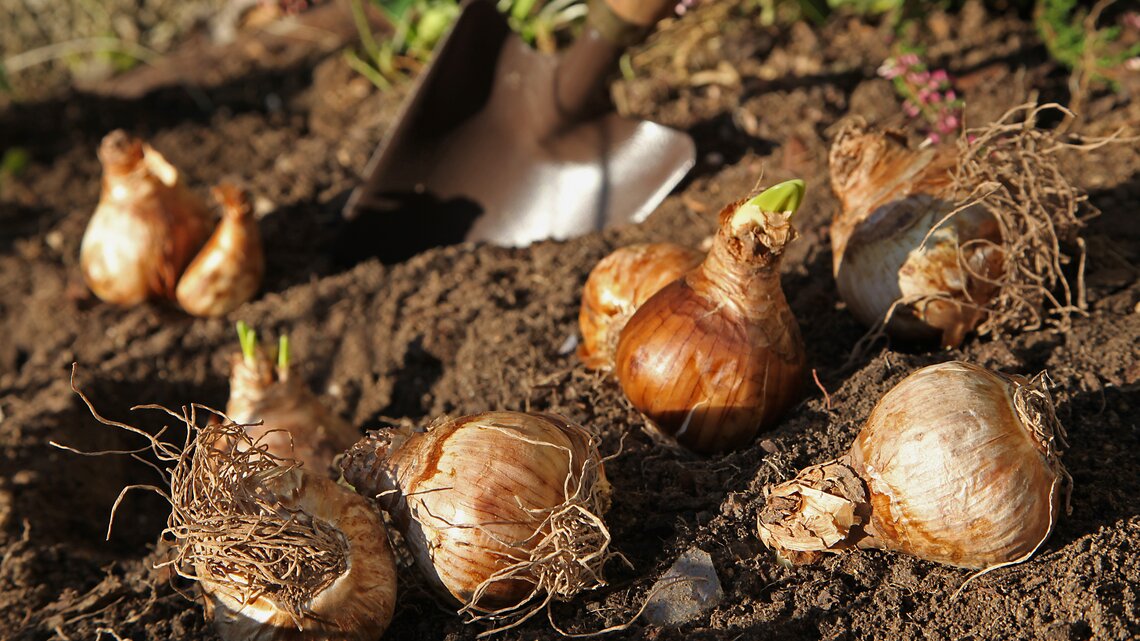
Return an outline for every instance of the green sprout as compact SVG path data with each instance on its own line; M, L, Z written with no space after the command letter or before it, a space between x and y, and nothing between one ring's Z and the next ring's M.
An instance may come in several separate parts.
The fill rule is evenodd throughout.
M805 190L804 180L794 179L772 186L741 204L733 215L731 224L734 229L749 224L756 224L764 226L769 214L785 214L789 217L797 211L802 201Z
M289 368L290 360L289 341L287 335L282 334L279 339L277 359L277 366L280 379L284 379Z
M805 192L805 182L800 179L793 179L778 184L768 188L760 194L748 200L744 205L754 207L762 211L771 212L794 212L798 210Z
M244 361L247 365L252 366L256 363L256 354L257 342L256 331L243 321L236 322L236 327Z

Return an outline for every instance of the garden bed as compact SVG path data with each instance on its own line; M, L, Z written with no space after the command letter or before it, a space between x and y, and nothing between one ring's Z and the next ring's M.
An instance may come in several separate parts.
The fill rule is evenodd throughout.
M401 262L344 254L339 213L370 152L392 120L407 86L379 93L337 56L266 65L191 93L176 84L133 98L80 93L13 104L0 113L0 147L20 146L32 155L27 171L4 182L0 203L0 630L20 639L120 637L196 641L216 638L189 583L151 571L168 508L157 496L133 493L120 506L109 540L104 540L111 506L122 486L155 482L152 469L127 457L86 458L50 446L50 440L85 450L134 449L143 444L95 422L69 386L70 366L78 362L77 382L103 415L156 431L166 420L157 413L129 412L137 404L225 406L229 358L238 348L232 322L240 318L269 335L290 334L297 373L361 431L406 418L423 425L438 415L513 408L558 412L600 433L603 453L621 452L605 467L616 492L608 520L615 550L629 560L608 565L609 586L552 608L553 620L566 631L589 632L631 620L656 580L682 552L695 545L711 554L726 596L711 613L675 630L637 622L617 637L665 639L973 638L1126 639L1140 635L1140 223L1140 146L1127 142L1064 157L1071 178L1103 213L1088 223L1088 310L1063 334L1046 328L1001 340L972 337L957 351L878 348L846 371L842 368L864 331L838 303L826 229L837 203L828 186L826 151L836 123L852 113L883 125L909 125L892 86L874 72L888 54L888 29L870 20L834 18L821 27L760 28L749 14L711 4L688 14L633 55L637 76L614 85L621 110L692 132L700 155L695 170L646 223L517 250L469 244L433 249ZM877 398L917 367L954 358L1025 375L1048 369L1070 446L1063 459L1074 479L1071 508L1033 560L977 578L956 597L969 572L873 550L833 556L815 565L785 569L759 541L755 527L764 487L845 451ZM707 458L658 444L612 378L587 371L566 346L577 331L578 298L589 269L612 249L631 242L665 240L694 245L712 231L719 207L746 194L761 177L764 185L799 176L809 188L796 222L801 234L783 260L783 285L822 385L751 449ZM98 141L116 126L147 138L202 192L225 176L244 180L256 198L267 252L267 277L258 298L223 320L199 320L163 303L118 310L87 292L78 269L79 242L99 196ZM941 37L927 55L958 78L968 125L985 124L1027 99L1068 101L1068 73L1051 61L1027 20L970 7L955 15L933 14L926 22ZM385 639L473 639L481 630L441 608L409 572L402 572L396 617ZM1077 128L1093 137L1140 124L1140 102L1123 91L1090 95ZM536 617L500 639L558 639L544 617Z

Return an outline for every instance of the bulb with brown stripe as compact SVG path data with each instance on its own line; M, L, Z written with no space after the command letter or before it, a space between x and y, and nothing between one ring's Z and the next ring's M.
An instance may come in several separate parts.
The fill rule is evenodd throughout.
M610 490L594 439L587 430L558 415L501 411L436 421L424 432L413 432L410 427L375 431L352 447L340 463L346 480L364 495L374 497L393 516L408 545L422 574L446 597L477 618L508 618L524 616L552 598L570 598L583 589L603 585L601 573L610 538L601 517L608 507Z
M700 251L671 243L642 243L619 248L601 260L591 271L584 286L578 324L583 338L577 354L588 368L607 370L612 368L614 355L621 330L632 315L648 298L698 264L704 256Z
M719 230L704 261L656 293L637 310L620 334L614 368L626 396L659 430L696 452L710 453L743 448L800 399L805 373L805 350L799 327L781 289L779 263L786 244L796 236L790 220L802 200L805 183L796 179L773 186L756 197L730 204L721 213Z
M760 539L782 557L793 562L811 561L824 552L835 552L855 547L891 550L962 568L985 569L1026 561L1046 540L1059 516L1070 477L1059 459L1064 431L1057 420L1044 373L1032 379L1002 375L966 362L950 362L926 367L911 374L881 398L845 457L807 468L794 479L771 488L759 519Z
M264 254L260 234L248 193L232 184L224 183L213 189L212 194L221 206L223 215L214 232L183 274L176 289L177 301L184 310L196 316L207 317L223 316L252 298L260 286L265 268Z

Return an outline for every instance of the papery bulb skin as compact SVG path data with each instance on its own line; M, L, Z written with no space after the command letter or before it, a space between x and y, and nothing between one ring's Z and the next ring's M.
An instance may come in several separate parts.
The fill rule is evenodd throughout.
M176 294L179 305L190 314L203 317L216 317L225 315L251 299L260 286L265 271L265 261L259 228L247 193L232 184L223 184L214 189L213 195L222 207L223 213L221 220L208 241L187 268L178 283Z
M1031 554L1051 532L1060 510L1065 474L1058 459L1031 426L1023 422L1014 397L1020 383L965 362L951 362L919 369L881 398L851 448L852 465L867 482L872 510L867 530L881 549L892 549L939 563L978 569L1017 560Z
M230 378L230 394L226 409L227 416L236 423L247 425L246 431L250 438L267 447L269 452L278 457L298 460L315 473L324 473L330 469L334 457L356 442L360 435L356 429L328 409L301 380L289 375L288 368L281 368L261 349L257 349L251 359L238 354L233 357Z
M437 421L424 433L405 428L375 431L352 447L341 462L345 480L366 496L375 497L395 520L413 554L419 570L441 594L462 605L464 610L484 613L517 608L548 591L560 590L556 596L569 597L585 587L601 585L600 572L609 538L600 517L609 506L610 489L594 440L585 429L558 415L500 411ZM555 575L569 580L549 582Z
M582 341L578 349L578 356L589 369L611 370L620 333L631 316L649 297L697 265L704 253L672 243L644 243L619 248L602 259L591 271L584 286L579 318Z
M994 283L1004 270L1001 232L997 220L979 203L966 208L942 222L955 208L953 176L957 161L956 150L950 147L910 150L899 134L875 132L858 122L843 128L830 149L831 185L842 206L833 219L830 232L833 255L833 271L841 297L857 320L871 328L884 320L896 301L905 301L895 308L887 329L893 337L921 343L939 339L944 347L957 346L987 315L985 306L999 290Z
M119 129L103 138L98 153L104 168L101 197L81 243L80 262L85 281L94 293L104 301L125 306L137 304L149 298L174 298L178 278L209 235L211 216L205 204L185 186L178 171L150 146Z
M786 243L796 235L789 219L803 194L803 182L795 180L772 188L798 183L794 208L782 211L756 211L758 215L746 222L737 214L751 206L747 200L731 204L720 213L720 228L704 261L650 298L633 314L620 335L614 370L627 397L659 430L695 452L710 453L743 448L800 400L805 376L805 350L798 324L786 301L780 283L779 260Z
M207 614L221 638L227 641L374 641L382 636L393 617L397 584L395 561L388 540L384 524L378 513L361 497L320 475L293 468L271 480L268 484L274 491L274 498L283 510L300 513L328 524L340 533L346 548L344 571L304 603L304 614L297 622L275 595L265 593L249 594L248 582L237 575L220 576L209 568L199 567L196 572L207 603Z
M858 547L890 550L957 567L983 569L1027 560L1048 537L1060 513L1069 477L1058 457L1063 433L1041 375L1031 381L1021 377L1006 377L969 363L949 362L917 370L881 398L845 458L806 469L797 478L772 489L760 519L761 540L785 556Z

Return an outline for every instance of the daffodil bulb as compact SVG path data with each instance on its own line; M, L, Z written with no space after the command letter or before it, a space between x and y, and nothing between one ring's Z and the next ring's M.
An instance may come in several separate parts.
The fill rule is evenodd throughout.
M1032 379L999 374L973 364L955 361L921 368L881 397L846 456L804 470L792 480L772 487L759 518L759 538L783 558L796 562L810 561L820 554L859 547L891 550L936 562L970 569L987 569L1027 560L1044 544L1063 510L1070 477L1059 459L1064 438L1043 374Z
M872 130L861 123L850 124L839 133L830 150L830 170L833 189L841 204L830 228L834 273L839 294L854 317L869 328L890 320L886 328L891 336L912 341L938 340L946 347L955 346L987 317L987 305L997 292L1005 261L1000 223L980 202L958 209L953 176L959 157L953 146L912 150L899 135Z
M375 497L393 517L421 572L440 593L476 618L520 620L553 598L568 599L583 590L603 585L602 571L610 539L602 517L609 505L610 489L594 439L586 429L558 415L501 411L436 421L424 433L397 427L374 432L351 448L341 462L345 480L366 496Z
M150 298L174 298L178 279L206 240L213 219L207 207L185 184L179 171L149 145L117 129L103 139L98 152L103 168L102 190L99 202L84 234L80 252L81 269L88 286L102 300L124 306L136 304Z

